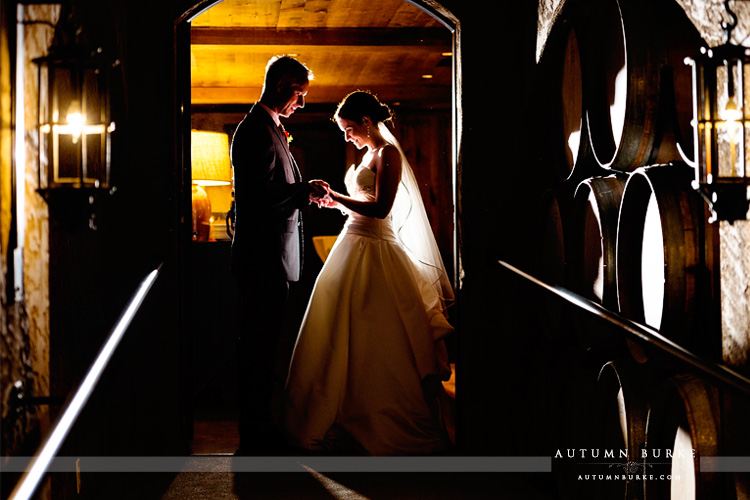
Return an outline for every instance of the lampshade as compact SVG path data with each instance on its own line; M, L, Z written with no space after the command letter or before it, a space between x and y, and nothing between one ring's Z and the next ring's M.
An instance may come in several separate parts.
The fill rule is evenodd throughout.
M203 186L218 186L231 184L232 178L230 159L228 134L215 132L192 130L191 135L192 183Z
M191 151L192 203L193 237L194 241L207 241L210 237L212 218L211 200L203 187L226 186L232 182L228 135L226 133L191 130Z

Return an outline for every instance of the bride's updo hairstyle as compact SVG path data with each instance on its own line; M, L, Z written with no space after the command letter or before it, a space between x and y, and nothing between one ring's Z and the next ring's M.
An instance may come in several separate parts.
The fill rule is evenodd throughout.
M340 102L334 115L333 119L341 118L361 124L364 117L368 115L374 124L381 122L385 122L393 118L393 114L390 108L385 104L380 102L376 96L368 91L357 90L349 94Z

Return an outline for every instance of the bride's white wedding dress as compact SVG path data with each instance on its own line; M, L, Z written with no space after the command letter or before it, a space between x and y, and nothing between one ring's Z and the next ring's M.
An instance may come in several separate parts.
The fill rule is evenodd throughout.
M378 219L351 213L317 279L294 350L286 385L283 424L293 445L307 449L335 449L341 434L361 452L373 455L429 454L445 449L449 442L436 409L434 391L443 391L439 381L449 373L442 337L452 329L443 314L435 293L418 271L418 264L405 251L394 231L392 215ZM348 170L345 181L350 196L361 199L373 199L376 173L362 165Z

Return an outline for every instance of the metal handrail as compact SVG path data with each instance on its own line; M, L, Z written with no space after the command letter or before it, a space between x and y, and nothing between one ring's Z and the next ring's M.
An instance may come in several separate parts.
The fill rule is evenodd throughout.
M601 305L560 286L550 285L500 259L499 263L508 270L536 285L554 294L579 308L607 321L621 329L629 337L639 343L646 343L657 348L663 353L687 363L704 374L745 394L750 396L750 380L722 363L718 363L697 355L662 335L654 329L623 317L607 309Z
M118 345L121 339L161 271L160 265L145 277L123 311L77 390L60 415L11 494L8 500L27 500L31 498L51 463L87 401Z

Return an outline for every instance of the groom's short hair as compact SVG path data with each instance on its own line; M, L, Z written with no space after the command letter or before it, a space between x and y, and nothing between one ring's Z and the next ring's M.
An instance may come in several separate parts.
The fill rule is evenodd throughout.
M275 92L280 83L301 85L307 83L313 79L313 72L302 63L290 56L275 56L269 60L266 68L263 92L267 90L271 90Z

